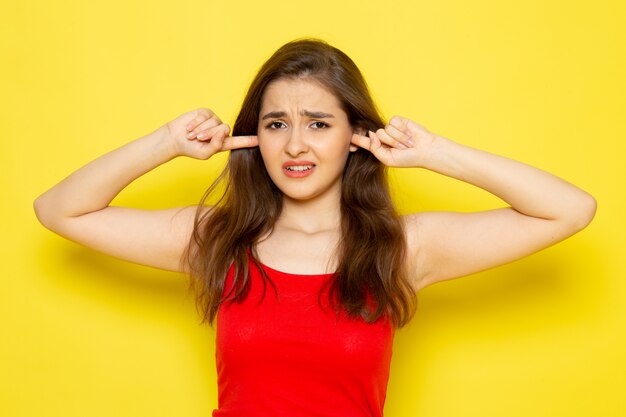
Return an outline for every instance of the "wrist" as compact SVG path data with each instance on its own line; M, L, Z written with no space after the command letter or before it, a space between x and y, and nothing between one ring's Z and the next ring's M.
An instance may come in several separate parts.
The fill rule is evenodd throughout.
M416 167L428 169L434 171L438 171L438 168L445 162L450 146L454 145L454 142L446 138L433 134L432 138L429 143L428 146L419 152L419 158L416 164Z
M175 158L182 155L180 151L175 140L171 136L169 128L167 125L163 125L151 134L155 138L156 144L154 150L165 162Z

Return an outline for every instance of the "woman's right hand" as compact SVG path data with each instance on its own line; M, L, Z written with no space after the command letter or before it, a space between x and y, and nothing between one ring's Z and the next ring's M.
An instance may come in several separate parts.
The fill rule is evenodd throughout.
M233 137L229 136L230 127L221 121L217 115L207 108L200 108L181 115L165 125L170 140L174 147L177 156L186 156L198 159L207 159L218 152L241 148L258 146L257 136L243 136Z

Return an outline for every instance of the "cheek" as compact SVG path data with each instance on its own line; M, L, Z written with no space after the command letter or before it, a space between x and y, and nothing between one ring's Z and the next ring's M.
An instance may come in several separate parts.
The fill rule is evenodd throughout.
M259 150L263 156L264 154L264 156L269 154L271 149L271 142L267 139L270 139L261 134L257 134Z
M348 153L350 148L352 136L352 131L340 135L334 138L332 142L328 144L329 151L337 155L343 155Z
M280 159L280 149L277 149L277 143L269 138L258 135L259 150L265 166L269 173L271 167L276 166L276 161Z

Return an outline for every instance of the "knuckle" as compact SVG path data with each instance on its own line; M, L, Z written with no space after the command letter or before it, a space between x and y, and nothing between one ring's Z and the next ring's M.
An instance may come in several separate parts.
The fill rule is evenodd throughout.
M194 120L202 120L208 117L209 111L210 110L205 108L201 108L196 111L196 117L194 117Z
M217 123L214 119L209 119L203 122L202 127L205 129L209 129L214 127L218 124Z
M204 122L199 125L194 129L194 133L195 133L204 137L205 137L209 135L211 126Z
M401 123L401 118L399 115L395 115L390 119L389 124L396 126L399 126Z
M397 137L401 138L406 136L406 134L398 128L394 126L389 126L388 131L389 134L395 136L393 137Z

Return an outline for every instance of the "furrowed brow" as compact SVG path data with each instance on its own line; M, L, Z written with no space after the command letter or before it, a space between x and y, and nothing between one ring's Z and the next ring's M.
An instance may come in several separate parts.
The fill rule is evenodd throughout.
M320 119L325 118L334 118L334 115L318 111L314 111L302 110L300 114L312 118L316 118ZM280 118L286 116L286 112L282 111L273 111L264 115L261 120L272 118Z
M331 114L326 113L322 112L312 112L310 111L304 110L300 113L303 115L312 118L333 118L335 117Z
M271 118L280 118L286 116L286 113L282 111L272 111L274 112L270 112L263 116L262 119L263 120Z

